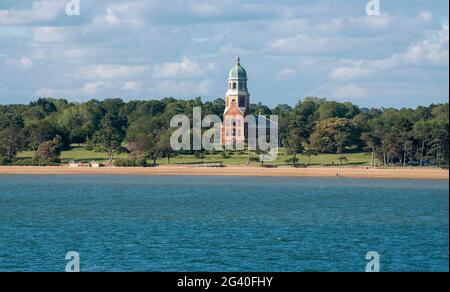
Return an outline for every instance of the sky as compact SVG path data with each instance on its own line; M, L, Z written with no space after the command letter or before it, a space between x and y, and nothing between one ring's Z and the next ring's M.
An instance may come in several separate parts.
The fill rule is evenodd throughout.
M189 99L200 95L204 101L225 97L228 73L239 54L241 63L247 70L252 103L261 102L272 107L281 104L294 105L305 96L316 96L338 101L349 101L363 107L413 107L449 101L449 2L445 0L380 0L380 15L367 15L366 6L369 0L134 0L80 0L80 15L68 16L65 8L69 0L0 0L0 104L27 103L40 97L64 98L75 102L83 102L93 98L154 99L169 97Z

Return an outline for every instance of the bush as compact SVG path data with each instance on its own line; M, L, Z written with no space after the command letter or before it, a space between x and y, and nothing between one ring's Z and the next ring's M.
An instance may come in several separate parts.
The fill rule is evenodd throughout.
M45 165L52 164L52 165L60 162L59 156L60 156L62 150L63 144L60 136L56 136L53 140L49 141L46 141L40 144L38 148L37 155L40 158L39 163Z
M194 157L197 159L204 159L205 157L206 156L202 153L204 152L196 151L194 153Z
M12 162L11 165L16 166L56 166L61 165L51 159L39 159L35 157L36 158L29 158L17 159Z
M38 163L39 166L58 166L60 165L59 161L56 161L52 159L40 159Z
M83 148L88 151L93 151L94 149L95 148L91 145L87 145Z
M291 164L294 163L294 158L293 157L288 159L287 159L283 162ZM299 158L295 158L295 163L298 163L299 162Z
M8 165L12 162L3 157L0 157L0 165Z
M12 165L17 166L37 166L38 164L38 160L34 158L33 159L29 158L25 158L27 159L17 159L12 162Z
M147 167L148 165L146 159L140 158L129 158L127 159L118 159L114 160L113 165L117 167Z
M279 168L277 167L279 166L275 165L266 164L261 167L265 168Z

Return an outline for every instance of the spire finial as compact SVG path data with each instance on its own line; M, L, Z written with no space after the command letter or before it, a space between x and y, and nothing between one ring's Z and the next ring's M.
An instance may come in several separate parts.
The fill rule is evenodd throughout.
M236 59L236 64L239 65L240 65L240 56L238 55Z

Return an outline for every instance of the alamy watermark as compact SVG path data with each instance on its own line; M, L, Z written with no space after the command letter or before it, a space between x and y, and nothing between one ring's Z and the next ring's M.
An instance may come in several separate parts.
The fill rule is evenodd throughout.
M369 16L380 16L381 14L381 5L380 1L382 0L371 0L367 3L366 8L366 14Z
M65 8L66 14L69 16L79 16L81 13L81 0L69 0L66 5ZM381 0L370 0L365 7L366 13L369 16L380 16L381 14Z
M374 273L380 272L381 268L380 261L380 257L379 253L374 251L371 251L366 254L365 258L368 262L366 265L365 272L376 272ZM65 270L67 272L80 272L80 256L78 252L74 251L69 251L66 255L66 260L67 262Z
M228 120L229 124L224 126L220 117L216 115L208 115L202 120L201 108L196 106L193 110L192 127L190 118L185 115L177 115L172 118L170 122L170 127L177 128L173 133L170 140L170 146L175 151L179 151L183 150L188 151L200 151L203 149L207 151L234 150L241 151L245 150L245 145L249 151L258 151L260 154L260 161L273 161L277 159L279 146L278 141L278 116L272 115L268 118L261 116L248 115L244 119L234 120ZM242 135L245 131L248 135ZM205 132L201 130L208 128ZM226 130L228 126L230 129Z
M366 266L366 272L380 272L380 256L377 252L373 251L371 251L366 254L366 260L369 261Z
M74 251L68 251L66 255L66 260L67 262L65 270L67 272L80 272L80 256L78 252Z
M69 16L79 16L81 13L81 0L72 0L68 1L65 7L66 14Z

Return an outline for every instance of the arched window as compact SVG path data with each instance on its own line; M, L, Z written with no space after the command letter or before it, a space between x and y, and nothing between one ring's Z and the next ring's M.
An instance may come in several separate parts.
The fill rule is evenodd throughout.
M237 89L237 83L235 82L233 82L233 89Z

